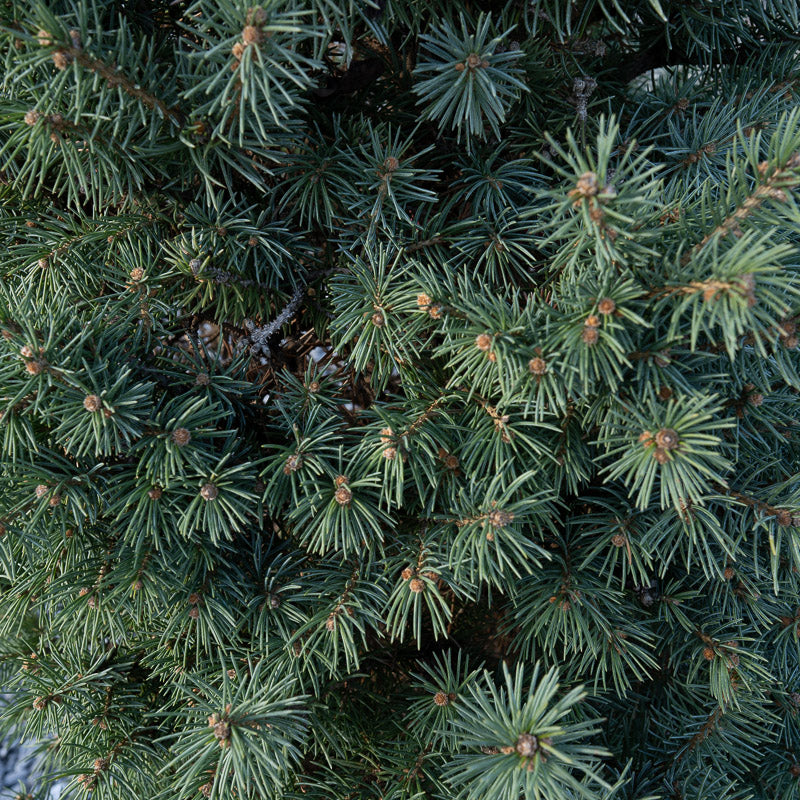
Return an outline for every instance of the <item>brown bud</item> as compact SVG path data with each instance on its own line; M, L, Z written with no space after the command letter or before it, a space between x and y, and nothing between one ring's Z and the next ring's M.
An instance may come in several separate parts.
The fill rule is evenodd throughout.
M32 109L27 111L24 117L24 121L26 125L32 126L36 124L40 118L40 113L36 110Z
M401 573L401 577L404 581L408 581L412 577L413 573L411 568L405 567Z
M174 443L180 447L187 445L191 439L191 433L185 428L181 427L174 430L171 435L171 438Z
M611 539L612 544L616 547L622 547L626 542L626 537L622 534L618 533L613 535Z
M37 375L41 373L43 368L41 362L32 360L25 363L25 368L28 373L32 375Z
M573 191L578 197L590 197L595 195L598 193L599 189L597 178L594 172L584 172L579 178Z
M65 70L69 65L72 59L70 55L66 51L60 50L56 50L52 55L53 62L56 68L60 70Z
M518 737L515 748L518 753L525 758L532 758L539 749L538 739L534 735L527 733L523 733Z
M789 510L785 509L777 509L775 515L777 524L783 527L788 527L792 525L792 514Z
M599 338L597 328L589 326L586 326L581 334L581 338L584 343L589 346L592 346L596 344Z
M431 305L431 299L426 293L422 293L417 296L417 305L421 307L426 307Z
M513 513L500 510L494 510L488 514L488 520L491 526L495 528L500 528L504 527L513 521L514 517Z
M433 700L434 704L441 707L445 706L449 704L448 696L442 691L438 691L434 696Z
M410 590L414 593L420 593L424 590L425 586L424 582L419 578L413 578L409 583Z
M335 492L334 497L337 503L342 506L349 506L352 498L352 491L345 485L341 485Z
M653 457L659 464L663 464L667 463L670 459L668 454L666 450L662 448L658 447L653 451Z
M595 315L589 315L585 321L584 325L591 327L597 327L600 323L600 319Z
M210 382L210 377L208 373L204 372L200 372L196 377L195 384L199 386L208 386Z
M710 647L705 647L703 650L703 656L706 660L711 661L715 658L714 650Z
M474 69L478 67L481 63L481 59L479 55L473 52L469 54L466 60L466 64L469 69Z
M100 397L95 394L89 394L83 401L83 405L86 410L92 413L99 411L102 405Z
M195 620L199 618L199 610L196 606L192 606L189 610L188 614L190 618Z
M242 32L242 39L245 45L256 44L260 43L263 39L263 33L258 27L251 25L246 25Z
M789 769L790 774L794 777L800 777L800 764L794 762Z
M261 7L255 7L248 10L247 22L256 25L263 25L267 22L268 16L267 11Z
M158 500L162 495L163 491L161 487L155 484L148 492L148 497L153 500Z
M301 467L302 460L300 456L296 454L290 454L287 458L284 464L283 471L287 475L297 471Z
M245 46L242 42L236 41L230 50L233 56L237 61L241 60L245 50Z
M130 276L131 280L135 282L141 281L144 276L144 270L140 267L136 267L130 271Z
M205 483L202 487L200 491L200 495L204 500L208 501L212 501L216 499L218 495L218 488L214 484L210 483Z
M672 450L677 448L680 444L678 433L673 429L663 428L656 433L655 440L657 446L666 450Z
M723 575L725 580L728 581L732 580L735 576L735 570L729 566L724 569Z
M385 326L385 320L384 315L379 310L372 314L371 320L374 326L379 328Z
M383 450L383 457L388 460L394 460L397 455L397 448L393 447L388 447Z
M391 173L395 171L399 168L399 162L397 158L392 156L386 158L383 164L384 168L387 173Z
M215 737L219 742L221 746L226 746L230 735L230 726L225 720L218 720L212 725ZM216 714L211 716L216 717Z
M599 301L598 307L598 311L600 314L607 315L612 314L616 309L616 305L614 300L610 298L604 298Z
M475 340L476 347L482 351L487 351L490 349L492 342L492 337L488 334L484 333L478 335Z
M48 493L49 487L44 484L40 484L36 486L35 493L36 497L40 499L44 497Z
M546 363L544 359L540 357L535 357L529 361L529 368L531 373L535 375L540 376L546 373L547 369Z
M440 319L442 316L442 307L439 303L434 303L428 308L428 312L431 317L435 319ZM787 339L784 343L786 346L790 346L786 343Z
M392 441L394 434L393 430L389 427L381 428L380 435L380 439L381 443L386 444L390 443Z

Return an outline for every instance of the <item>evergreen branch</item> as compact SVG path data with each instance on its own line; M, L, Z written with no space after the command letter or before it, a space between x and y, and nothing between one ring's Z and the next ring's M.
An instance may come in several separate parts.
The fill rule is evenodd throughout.
M61 64L65 66L73 60L89 71L97 74L106 80L109 87L119 87L132 97L140 101L147 107L153 110L158 109L164 117L179 127L183 127L185 123L185 114L178 109L174 108L170 109L164 101L151 94L124 75L102 61L87 54L74 40L72 45L66 48L60 47L54 51L53 56L57 66Z
M794 189L800 182L800 178L796 171L800 166L800 153L793 153L781 164L776 165L770 172L768 161L761 162L758 167L763 180L752 193L745 198L737 209L726 217L719 225L706 235L686 253L681 257L681 264L685 265L705 247L707 243L717 236L724 237L739 230L740 223L755 211L768 199L785 202L787 198L786 189Z

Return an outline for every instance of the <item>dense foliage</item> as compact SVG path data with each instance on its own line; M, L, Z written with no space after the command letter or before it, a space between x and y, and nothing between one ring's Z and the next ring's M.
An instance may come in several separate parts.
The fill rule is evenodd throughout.
M0 682L8 698L1 729L38 741L50 779L67 780L66 798L177 800L204 797L247 800L787 800L797 797L800 768L800 459L798 322L800 318L800 11L793 0L464 0L160 0L7 0L0 5L0 265ZM44 799L47 781L21 794Z

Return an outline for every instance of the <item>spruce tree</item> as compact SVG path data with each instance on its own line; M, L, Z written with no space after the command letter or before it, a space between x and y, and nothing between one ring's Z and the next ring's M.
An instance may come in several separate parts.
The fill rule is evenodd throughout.
M0 98L0 414L0 684L7 697L1 731L36 742L46 776L18 796L42 800L53 780L67 783L63 798L171 800L789 800L797 797L800 772L800 363L797 326L800 319L800 10L793 0L225 0L5 0L0 6L3 70Z

